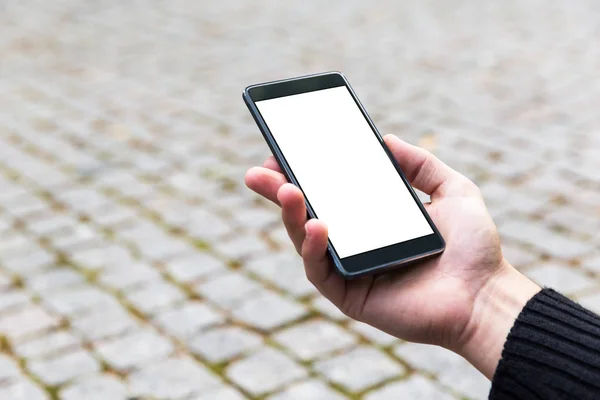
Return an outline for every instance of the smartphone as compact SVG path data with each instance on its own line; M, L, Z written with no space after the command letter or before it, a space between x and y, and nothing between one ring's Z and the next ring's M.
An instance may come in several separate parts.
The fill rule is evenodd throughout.
M300 188L304 195L309 218L319 218L328 225L328 250L337 271L346 279L381 272L439 254L445 249L444 241L362 105L344 75L338 71L252 85L243 90L243 99L288 181Z

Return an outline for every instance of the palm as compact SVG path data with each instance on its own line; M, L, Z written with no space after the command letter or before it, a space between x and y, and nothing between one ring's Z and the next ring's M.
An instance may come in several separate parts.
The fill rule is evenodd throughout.
M446 250L441 256L397 272L363 280L348 282L342 289L348 291L343 297L347 300L344 307L351 317L360 319L395 336L408 340L432 343L444 343L457 336L468 321L475 295L480 287L494 271L492 267L500 264L501 254L497 233L481 199L473 196L448 196L429 204L427 209L431 217L447 242ZM495 250L490 252L490 246Z

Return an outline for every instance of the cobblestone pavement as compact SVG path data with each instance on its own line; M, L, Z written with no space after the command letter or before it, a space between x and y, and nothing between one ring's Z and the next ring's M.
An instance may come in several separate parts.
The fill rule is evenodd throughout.
M502 235L506 257L539 283L555 287L600 312L600 156L600 44L600 4L595 0L416 1L317 1L289 2L261 0L212 1L182 0L145 1L5 0L0 3L0 399L124 399L128 397L167 399L485 399L490 384L461 358L438 348L404 343L342 316L307 283L274 208L244 189L242 173L269 154L239 95L249 83L329 70L344 70L383 133L393 133L433 150L444 160L479 183Z

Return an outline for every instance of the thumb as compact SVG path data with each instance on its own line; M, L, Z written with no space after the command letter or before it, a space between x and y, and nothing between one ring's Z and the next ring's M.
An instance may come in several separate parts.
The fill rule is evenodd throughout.
M463 180L468 181L467 178L452 169L427 150L412 145L407 143L393 135L385 135L384 140L402 170L411 184L416 188L433 197L441 196L450 185L448 184L458 180Z

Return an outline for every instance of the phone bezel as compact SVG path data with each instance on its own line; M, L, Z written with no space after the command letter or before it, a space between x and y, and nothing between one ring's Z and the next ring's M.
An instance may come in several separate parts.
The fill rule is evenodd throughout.
M406 265L443 252L445 245L444 240L398 164L363 106L346 78L342 73L335 71L251 85L244 90L242 97L285 176L293 184L303 190L254 102L342 86L346 87L376 136L415 201L434 232L429 235L343 258L340 258L330 240L328 240L328 250L334 265L340 274L347 279L384 271L402 265ZM309 200L305 194L305 201L309 218L318 218L311 205Z

